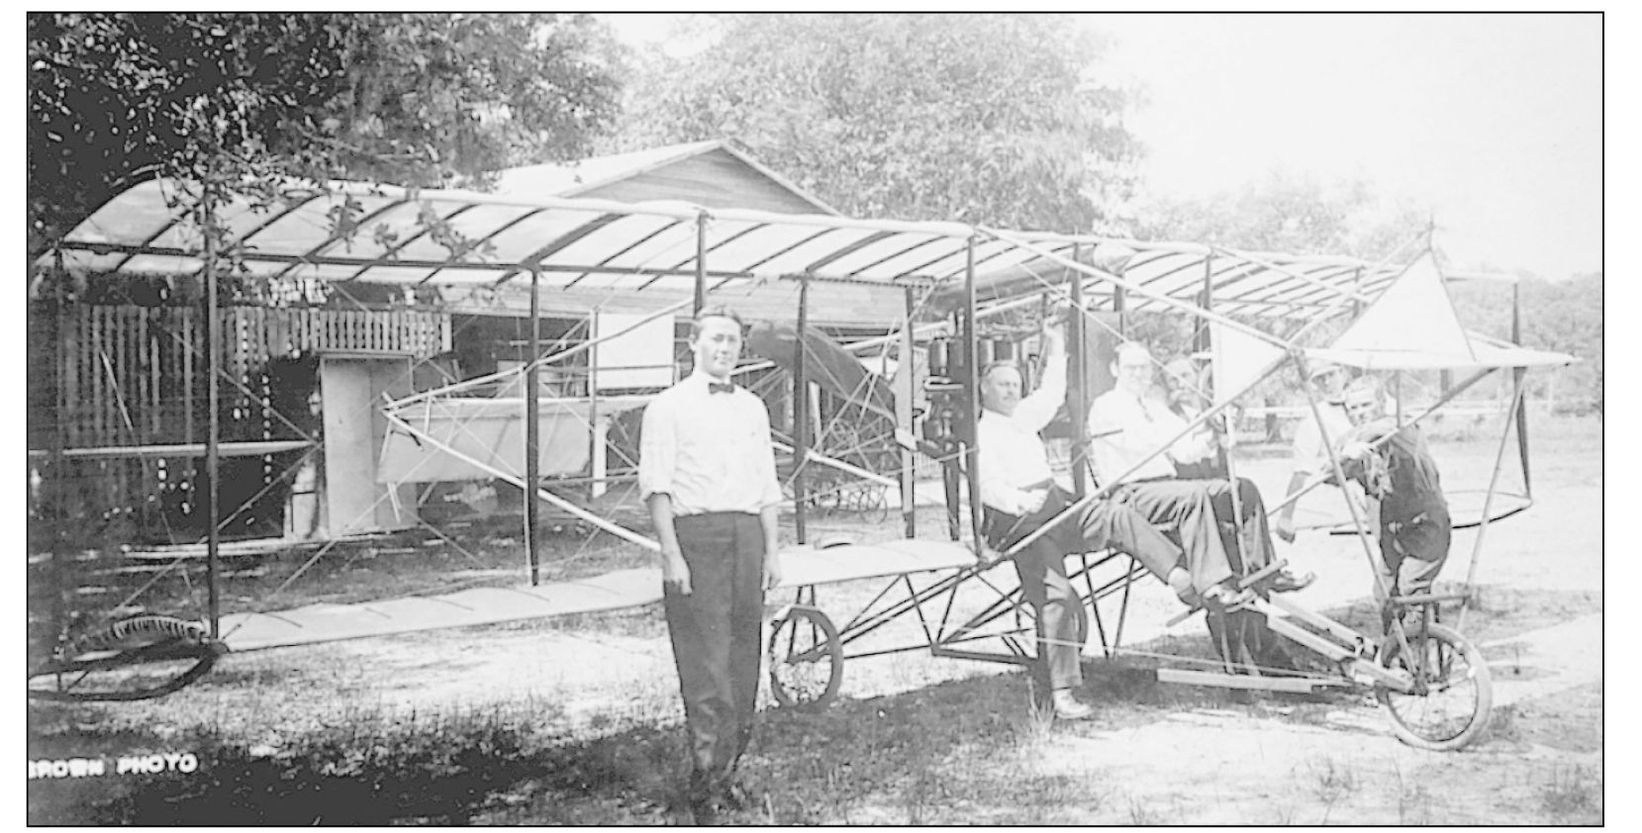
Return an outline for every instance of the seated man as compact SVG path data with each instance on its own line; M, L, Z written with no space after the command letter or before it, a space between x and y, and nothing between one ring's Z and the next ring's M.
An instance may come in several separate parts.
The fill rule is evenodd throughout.
M1112 500L1128 504L1153 523L1175 531L1192 563L1227 565L1223 576L1193 570L1194 580L1221 583L1234 574L1217 519L1236 517L1231 510L1231 484L1225 480L1181 480L1172 455L1200 464L1207 451L1201 438L1194 445L1191 435L1174 440L1189 424L1152 393L1153 362L1149 349L1131 341L1119 346L1112 370L1117 380L1115 387L1095 400L1088 416L1088 432L1091 437L1091 464L1101 485L1117 484L1111 493ZM1253 525L1250 546L1240 548L1240 566L1248 573L1270 563L1272 548L1263 522ZM1279 572L1266 586L1276 592L1298 590L1311 582ZM1246 516L1256 515L1263 520L1264 512L1257 489L1240 484L1239 498L1248 495ZM1217 496L1222 505L1219 515L1215 509ZM1246 592L1233 602L1248 600Z
M1234 570L1240 574L1256 572L1272 562L1274 554L1263 498L1257 486L1248 478L1236 477L1235 500L1227 455L1220 428L1223 424L1217 417L1200 424L1169 448L1168 455L1179 479L1200 481L1209 493L1222 532L1222 542ZM1182 430L1212 405L1202 373L1190 358L1180 357L1163 366L1168 411L1180 421L1167 427L1170 436ZM1297 578L1284 570L1265 585L1279 592L1299 590L1316 579L1312 573ZM1162 415L1163 423L1169 423L1168 415Z
M1429 592L1447 558L1453 528L1438 472L1421 431L1413 424L1400 427L1386 413L1386 395L1378 380L1368 375L1352 381L1345 389L1344 406L1353 426L1340 443L1338 455L1346 476L1362 484L1372 501L1378 504L1379 536L1382 558L1375 566L1380 577L1375 586L1376 599Z
M1081 683L1080 655L1087 627L1080 599L1065 573L1064 554L1113 548L1134 556L1153 574L1165 580L1183 600L1222 604L1233 592L1219 583L1232 575L1221 553L1219 562L1195 563L1192 574L1179 566L1182 551L1130 507L1097 499L1032 542L1013 559L1025 596L1037 611L1057 716L1069 719L1087 718L1092 711L1073 697L1071 690ZM1022 374L1012 362L994 362L983 369L979 379L983 409L977 423L979 492L985 511L983 527L989 545L1004 552L1054 517L1071 502L1054 480L1047 451L1038 434L1058 410L1065 393L1064 337L1053 327L1047 335L1047 368L1039 390L1022 399ZM1206 577L1194 583L1195 571Z

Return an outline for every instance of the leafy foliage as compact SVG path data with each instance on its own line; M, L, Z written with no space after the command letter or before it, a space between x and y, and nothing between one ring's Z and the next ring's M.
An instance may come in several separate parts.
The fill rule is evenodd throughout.
M31 250L63 233L121 190L158 175L221 185L221 193L196 195L203 205L232 193L258 201L274 201L293 178L321 184L332 178L354 178L413 186L441 185L460 179L483 185L483 171L512 164L584 155L593 136L608 126L618 104L618 52L604 25L586 15L137 13L133 14L50 13L28 17L29 81L28 171Z
M1413 258L1426 243L1427 220L1411 207L1387 205L1365 182L1357 181L1324 182L1274 173L1240 192L1199 199L1152 198L1140 205L1137 235L1140 239L1190 241L1251 252L1276 252L1299 255L1349 255L1373 262L1389 257L1401 263ZM1136 337L1153 344L1154 352L1165 357L1192 344L1193 323L1176 316L1135 316ZM1255 387L1248 399L1270 405L1303 400L1297 375L1283 371ZM1348 322L1342 318L1312 328L1304 341L1309 344L1328 343ZM1252 319L1244 322L1282 337L1293 337L1297 327L1264 319Z
M1529 374L1528 395L1552 398L1563 395L1566 407L1578 413L1593 408L1600 413L1603 403L1603 275L1597 273L1573 277L1565 281L1551 281L1532 276L1519 276L1521 338L1524 346L1567 353L1582 361L1549 374ZM1508 340L1512 334L1512 289L1493 282L1450 284L1450 293L1463 324L1472 330Z
M1190 240L1250 251L1275 251L1299 254L1350 254L1371 262L1386 258L1398 263L1409 261L1423 248L1429 221L1411 207L1386 205L1366 183L1349 181L1330 183L1274 175L1244 193L1201 200L1153 200L1142 207L1141 238ZM1529 395L1546 396L1556 389L1573 392L1580 408L1588 403L1600 410L1602 398L1602 275L1594 274L1558 283L1528 275L1519 276L1522 336L1525 346L1574 354L1585 361L1553 374L1530 374ZM1511 288L1487 281L1450 283L1449 289L1462 323L1471 330L1501 338L1511 338ZM1277 399L1292 395L1296 381L1284 377L1270 394ZM1314 333L1321 343L1338 334L1339 325Z
M1065 231L1115 230L1130 194L1138 146L1121 122L1129 101L1127 92L1101 82L1097 70L1104 43L1066 15L811 14L807 15L728 15L692 21L697 37L714 40L709 48L684 58L656 57L634 84L621 134L626 148L717 138L732 139L842 212L854 216L950 220Z
M1386 205L1364 181L1343 181L1326 184L1311 178L1296 178L1275 173L1237 194L1220 194L1200 200L1152 199L1138 209L1142 216L1137 235L1142 239L1187 240L1249 251L1280 252L1301 255L1350 255L1372 262L1395 254L1405 261L1417 253L1429 220L1412 207Z

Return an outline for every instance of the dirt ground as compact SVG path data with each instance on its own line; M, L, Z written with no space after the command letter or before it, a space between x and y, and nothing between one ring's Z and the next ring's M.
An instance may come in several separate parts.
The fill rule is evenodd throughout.
M1462 753L1425 752L1398 743L1378 705L1358 694L1312 698L1272 695L1220 696L1165 710L1122 699L1099 703L1097 720L1051 728L1002 777L1063 785L1045 794L1056 800L1024 818L1044 824L1591 824L1604 820L1603 537L1600 424L1592 420L1535 438L1535 509L1490 528L1476 568L1482 603L1464 632L1484 649L1494 681L1494 716L1488 733ZM658 610L584 619L423 633L229 657L206 681L167 699L165 707L130 705L123 719L173 725L207 721L219 735L274 749L308 724L346 719L346 711L312 709L317 700L365 713L435 714L500 706L531 711L545 733L577 739L610 735L637 727L675 726L681 718L670 652ZM956 681L1015 674L1001 667L913 653L847 662L842 697L858 704L919 702L920 693ZM1311 609L1366 615L1369 582L1364 553L1355 538L1311 533L1280 553L1321 578L1295 599ZM979 802L960 797L910 815L904 796L891 790L806 819L826 823L1014 823L1023 819L1006 794ZM1162 620L1178 609L1158 587L1144 587L1128 617L1124 644L1147 649L1202 632L1201 619L1166 630ZM1485 486L1494 442L1472 439L1437 448L1448 487ZM1281 495L1286 463L1279 459L1251 461L1245 470L1268 496ZM1457 532L1444 580L1458 581L1467 573L1478 531ZM1091 658L1088 698L1097 698L1127 664ZM867 589L846 587L822 592L821 607L842 618ZM287 694L298 680L310 701L294 703ZM34 726L62 716L30 711ZM632 817L593 818L585 821L630 824Z

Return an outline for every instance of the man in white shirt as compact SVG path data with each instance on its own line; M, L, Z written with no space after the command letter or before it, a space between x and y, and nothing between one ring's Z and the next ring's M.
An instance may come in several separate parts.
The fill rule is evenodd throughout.
M780 583L778 512L782 497L776 473L767 408L760 398L729 381L741 349L742 323L732 310L709 306L696 315L690 340L695 365L691 375L654 398L643 413L638 480L642 497L648 504L661 549L664 603L685 710L692 769L688 799L697 824L715 823L719 809L745 801L733 781L735 768L752 735L759 681L764 592Z
M1179 479L1172 454L1177 437L1189 424L1169 409L1167 403L1152 390L1154 363L1147 347L1131 341L1118 347L1113 367L1117 385L1092 403L1087 425L1091 443L1091 465L1099 485L1112 487L1112 501L1130 506L1150 522L1175 531L1184 550L1195 590L1206 598L1216 597L1231 607L1251 599L1251 592L1235 586L1236 575L1221 535L1209 481ZM1279 576L1274 590L1298 589L1299 582Z
M979 492L985 509L984 529L989 545L1003 552L1051 519L1071 503L1055 479L1039 432L1050 422L1064 399L1066 375L1064 338L1057 326L1047 332L1046 365L1039 390L1023 398L1021 372L1012 362L994 362L983 369L979 377L983 409L977 424ZM1082 680L1079 658L1088 630L1080 598L1065 572L1064 554L1114 548L1132 555L1186 599L1196 601L1188 572L1178 566L1182 551L1132 509L1098 499L1016 554L1013 559L1025 596L1037 612L1043 658L1047 660L1056 715L1065 719L1087 719L1093 711L1072 695Z

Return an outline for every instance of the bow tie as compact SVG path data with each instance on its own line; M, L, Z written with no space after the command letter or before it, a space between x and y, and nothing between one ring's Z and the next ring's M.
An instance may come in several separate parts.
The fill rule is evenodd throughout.
M725 383L709 382L708 386L710 394L725 394L732 393L735 388L734 384L726 382Z

